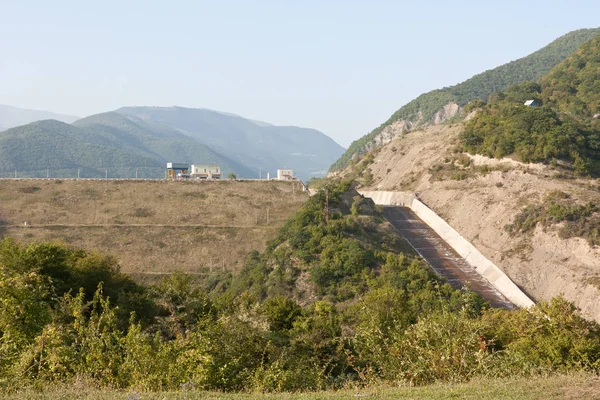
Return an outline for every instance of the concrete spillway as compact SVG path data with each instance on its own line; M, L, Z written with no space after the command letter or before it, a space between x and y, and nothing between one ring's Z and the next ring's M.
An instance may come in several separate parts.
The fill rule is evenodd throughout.
M386 206L384 216L418 253L424 258L435 272L446 279L449 284L458 290L464 286L477 293L489 302L493 307L514 308L513 304L483 277L462 257L430 227L426 224L408 207L396 206Z

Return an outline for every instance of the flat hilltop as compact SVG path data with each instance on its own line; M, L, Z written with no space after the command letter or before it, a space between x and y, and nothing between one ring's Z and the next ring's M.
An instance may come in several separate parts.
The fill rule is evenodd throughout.
M0 236L10 237L22 243L52 240L113 255L119 259L122 271L135 275L157 276L178 271L200 274L215 270L236 270L246 255L253 250L264 251L266 241L274 237L287 218L301 206L308 196L299 182L267 181L195 181L139 180L23 180L0 180Z

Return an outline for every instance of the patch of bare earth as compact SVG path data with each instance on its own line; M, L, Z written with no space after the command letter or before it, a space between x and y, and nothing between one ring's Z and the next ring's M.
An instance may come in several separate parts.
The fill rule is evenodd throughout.
M0 185L0 233L24 243L50 240L62 242L90 250L96 250L114 255L120 262L123 271L134 274L159 275L176 271L195 273L237 269L250 250L264 250L266 242L274 237L287 218L301 206L307 197L299 183L269 181L239 182L228 181L212 182L144 181L89 181L1 180Z

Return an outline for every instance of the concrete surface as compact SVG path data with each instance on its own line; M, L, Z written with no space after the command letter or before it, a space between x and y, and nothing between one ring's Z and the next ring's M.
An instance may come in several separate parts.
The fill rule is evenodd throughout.
M507 275L483 255L470 243L433 211L420 201L414 193L406 192L380 191L358 191L361 195L371 198L377 204L387 206L394 206L407 207L423 222L427 225L461 257L482 277L486 280L500 293L513 304L519 307L530 307L535 303L513 283ZM455 272L449 279L454 279L461 276L466 279L466 277ZM462 284L468 284L468 279ZM457 269L462 269L457 265Z

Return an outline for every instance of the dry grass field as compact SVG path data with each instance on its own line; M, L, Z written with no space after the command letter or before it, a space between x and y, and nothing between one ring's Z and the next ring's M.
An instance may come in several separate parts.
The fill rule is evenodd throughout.
M557 399L568 400L600 398L600 380L597 376L580 373L572 375L553 375L544 377L514 378L490 378L476 379L468 383L458 384L437 384L419 387L390 387L374 385L370 387L359 389L346 389L338 391L269 394L263 393L223 393L183 389L179 392L162 392L158 393L133 391L101 390L79 384L73 387L45 387L41 390L27 389L16 393L4 394L6 399L46 400L94 399L105 400L181 400L204 399L252 400L259 399L282 400L300 399L313 400L334 400L368 398L391 400L399 399L412 400L422 399L441 400L451 399L480 400L544 400Z
M263 250L267 240L273 238L288 217L301 206L307 197L299 182L257 181L127 181L105 180L0 180L0 235L11 237L22 243L51 240L112 254L120 260L123 271L135 275L159 275L176 271L191 273L204 273L212 270L237 269L248 252L254 249Z

